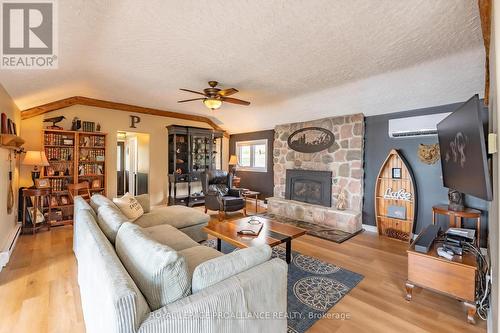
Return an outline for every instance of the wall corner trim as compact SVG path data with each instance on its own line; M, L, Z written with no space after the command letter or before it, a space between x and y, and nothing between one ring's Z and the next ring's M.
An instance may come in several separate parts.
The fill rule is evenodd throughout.
M30 108L22 111L21 114L21 119L23 120L27 119L53 111L69 107L75 105L83 105L104 108L117 110L121 111L173 118L195 121L206 123L213 128L224 132L224 136L229 137L229 134L226 132L213 121L210 118L203 116L183 113L145 107L134 105L97 99L81 96L75 96L66 98Z
M21 231L21 223L16 223L16 224L12 229L10 233L8 234L4 244L5 244L3 249L1 249L0 256L0 273L4 266L6 266L10 259L10 257L14 249Z

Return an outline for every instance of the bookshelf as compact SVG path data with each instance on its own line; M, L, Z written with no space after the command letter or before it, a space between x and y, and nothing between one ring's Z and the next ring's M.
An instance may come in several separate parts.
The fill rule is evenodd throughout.
M43 147L50 165L42 169L41 177L49 179L52 190L52 194L44 209L48 211L49 204L52 212L51 221L51 226L73 224L73 204L67 188L67 184L75 184L88 181L91 193L100 193L105 195L106 183L106 165L105 161L106 151L106 133L57 130L45 129L43 132Z

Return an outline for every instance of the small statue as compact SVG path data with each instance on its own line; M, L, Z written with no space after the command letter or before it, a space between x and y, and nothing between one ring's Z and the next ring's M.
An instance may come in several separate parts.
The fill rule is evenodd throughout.
M453 211L463 211L465 207L464 206L464 198L463 193L460 192L452 189L449 189L448 194L449 203L448 208Z
M100 123L97 123L96 127L96 131L99 132L101 131L101 127Z
M78 117L74 117L72 121L72 125L71 129L72 131L76 131L80 129L81 127L81 122Z
M53 125L46 127L49 129L63 130L63 128L59 126L56 125L57 123L62 121L62 120L66 119L65 116L56 116L58 117L47 118L49 119L44 119L43 122L51 122L52 124Z
M341 210L346 210L347 208L347 199L346 194L343 188L339 191L339 193L338 195L336 209Z

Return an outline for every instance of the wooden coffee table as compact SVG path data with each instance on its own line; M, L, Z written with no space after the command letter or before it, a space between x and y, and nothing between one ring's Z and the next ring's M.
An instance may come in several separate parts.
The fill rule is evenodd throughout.
M266 244L272 247L285 243L286 245L286 262L289 264L291 260L291 243L292 239L299 237L305 234L306 230L290 225L277 222L270 218L260 217L249 217L227 222L216 222L204 227L204 231L217 238L217 250L221 251L221 240L239 248L244 248ZM248 221L253 218L256 218L264 224L258 236L248 236L240 235L236 232L246 225L248 225Z

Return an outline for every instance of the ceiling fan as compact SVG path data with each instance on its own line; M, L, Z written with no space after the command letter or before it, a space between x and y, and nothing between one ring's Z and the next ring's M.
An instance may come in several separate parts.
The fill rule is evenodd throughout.
M178 101L178 103L181 103L193 101L202 100L205 106L211 110L215 110L221 107L222 103L224 102L242 105L250 105L250 102L230 97L228 97L238 92L238 90L234 88L223 89L216 88L219 82L215 81L209 81L208 83L210 87L203 90L203 92L199 92L187 89L181 89L179 90L193 93L205 96L202 98L197 98Z

